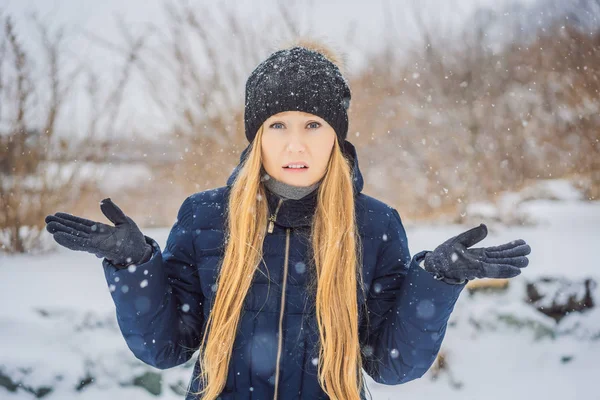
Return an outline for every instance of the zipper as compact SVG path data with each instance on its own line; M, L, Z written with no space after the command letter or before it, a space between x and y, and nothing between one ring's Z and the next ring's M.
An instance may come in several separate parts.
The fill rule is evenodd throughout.
M274 214L273 214L269 217L268 232L269 233L273 233L274 225L275 220L276 222L276 217L279 210L283 202L283 199L280 198Z
M282 289L281 302L279 325L278 349L277 356L276 366L275 381L275 385L274 400L277 400L278 396L278 388L280 368L280 361L282 349L283 335L283 331L282 327L285 304L285 298L287 278L288 268L289 252L290 232L290 228L286 228L286 243L285 250L284 269Z

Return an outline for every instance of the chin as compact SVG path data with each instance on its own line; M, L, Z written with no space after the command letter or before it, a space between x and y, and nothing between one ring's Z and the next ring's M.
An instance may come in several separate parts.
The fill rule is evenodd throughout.
M297 179L287 177L287 179L281 179L281 181L285 183L293 186L304 187L312 185L312 180L305 177L301 177L295 178Z

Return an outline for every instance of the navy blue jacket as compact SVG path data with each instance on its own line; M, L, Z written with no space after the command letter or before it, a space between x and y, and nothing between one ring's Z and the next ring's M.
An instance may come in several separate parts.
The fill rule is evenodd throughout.
M267 199L274 224L264 240L264 257L245 301L222 399L272 400L277 389L278 399L328 399L317 380L317 354L318 335L314 303L305 286L311 275L308 259L310 220L316 204L316 191L299 200L283 200L267 190ZM199 347L205 323L215 297L218 263L224 252L224 210L231 185L239 169L239 164L229 178L226 186L191 194L182 204L163 251L153 239L146 235L146 241L154 247L152 258L134 269L118 269L107 260L103 260L105 275L115 304L118 323L129 348L137 358L159 369L167 369L188 361ZM367 296L362 296L358 287L360 310L366 301L369 325L361 312L359 334L361 346L371 357L364 357L363 368L376 382L389 385L400 384L423 376L435 360L445 334L449 317L465 284L453 285L438 280L417 265L426 251L410 256L404 227L397 211L379 200L362 193L363 182L354 145L345 141L345 151L352 157L357 220L363 247L363 275ZM198 391L199 364L197 359L188 390ZM249 145L240 157L240 163L249 152ZM186 400L197 398L188 393Z

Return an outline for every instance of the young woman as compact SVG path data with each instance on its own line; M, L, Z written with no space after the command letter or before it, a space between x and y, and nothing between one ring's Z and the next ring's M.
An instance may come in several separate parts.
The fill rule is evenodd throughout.
M468 280L479 278L509 278L518 275L527 264L530 248L522 239L489 248L469 248L486 237L487 231L483 224L450 239L431 251L421 251L411 258L403 225L397 210L362 192L363 182L355 147L346 140L351 92L333 54L322 47L303 44L275 52L255 68L246 84L245 133L249 143L225 186L196 193L183 201L163 252L152 238L145 235L109 198L100 203L102 211L116 226L107 225L60 212L46 217L47 227L59 244L74 250L87 251L102 257L105 274L115 304L118 323L129 348L141 360L162 370L185 363L200 348L186 399L327 399L356 400L366 398L362 369L379 384L397 385L423 376L433 363L440 348L453 307Z

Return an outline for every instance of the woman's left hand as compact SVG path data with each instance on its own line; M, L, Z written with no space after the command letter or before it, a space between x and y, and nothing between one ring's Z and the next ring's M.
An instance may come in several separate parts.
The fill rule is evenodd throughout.
M511 278L520 274L522 268L526 267L529 261L526 255L530 254L531 249L522 238L498 246L479 248L468 248L484 239L487 235L487 228L485 224L480 225L449 239L440 245L432 252L427 253L424 260L424 268L433 274L437 279L450 278L458 281L466 279L470 280L476 278Z

